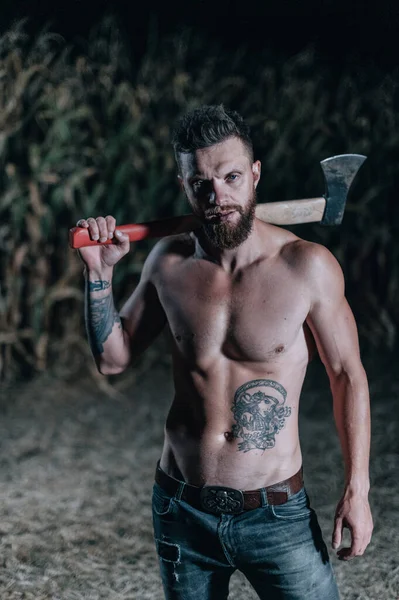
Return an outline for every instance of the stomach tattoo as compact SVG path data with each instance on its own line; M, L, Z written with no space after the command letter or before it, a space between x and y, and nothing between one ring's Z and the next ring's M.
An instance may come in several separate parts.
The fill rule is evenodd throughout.
M285 427L285 419L291 415L291 407L285 406L287 392L283 386L274 380L265 379L251 380L239 387L235 394L232 409L236 423L232 427L232 434L235 438L243 440L238 443L238 450L245 452L254 449L266 450L274 447L276 442L276 435Z

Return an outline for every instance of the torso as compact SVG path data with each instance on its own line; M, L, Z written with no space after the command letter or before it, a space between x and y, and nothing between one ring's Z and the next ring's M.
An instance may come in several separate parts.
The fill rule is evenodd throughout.
M305 324L310 304L309 293L297 265L300 240L289 232L275 228L277 253L261 256L240 272L229 274L212 262L195 257L195 245L189 235L176 236L159 263L154 283L167 318L172 347L175 394L165 425L165 439L160 464L161 468L174 477L195 485L222 485L244 490L256 489L285 479L298 471L302 462L298 433L298 409L300 393L309 359L309 351Z

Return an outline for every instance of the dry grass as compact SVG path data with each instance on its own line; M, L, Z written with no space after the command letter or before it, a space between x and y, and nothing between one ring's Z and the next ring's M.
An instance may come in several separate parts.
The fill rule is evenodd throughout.
M164 421L172 394L172 383L169 371L162 367L154 370L145 377L117 377L115 385L119 392L118 398L112 398L96 390L87 378L66 387L45 374L28 385L22 384L7 388L1 400L0 436L2 447L0 470L0 594L1 600L159 600L163 598L152 534L150 498L154 469L162 447ZM374 357L368 368L372 391L373 435L371 469L372 481L371 500L375 526L374 537L365 555L349 563L341 563L332 556L343 600L397 600L399 592L399 537L396 525L399 505L397 477L399 426L397 406L399 380L389 364L381 368ZM331 536L333 514L341 489L342 461L332 419L331 406L326 378L319 375L320 366L313 364L304 390L300 426L307 486L328 544ZM236 572L231 581L230 600L255 600L256 596L242 575Z

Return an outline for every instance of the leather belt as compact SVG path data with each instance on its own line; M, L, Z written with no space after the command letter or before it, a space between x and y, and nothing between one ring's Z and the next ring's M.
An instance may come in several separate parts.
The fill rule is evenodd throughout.
M180 498L195 507L216 514L226 513L235 514L248 510L262 507L262 490L264 490L268 504L273 505L285 504L291 496L299 491L303 486L303 471L302 467L297 473L287 479L266 487L255 490L244 491L222 486L194 486L171 477L160 468L158 460L155 476L155 482L173 497L184 483Z

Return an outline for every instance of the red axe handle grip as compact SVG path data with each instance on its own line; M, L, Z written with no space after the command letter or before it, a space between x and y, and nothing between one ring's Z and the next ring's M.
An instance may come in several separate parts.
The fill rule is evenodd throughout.
M146 223L121 225L116 227L116 229L129 236L130 243L148 238L157 237L162 237L193 230L199 226L199 221L193 214L179 216L153 221ZM74 227L69 230L69 244L71 248L76 249L89 246L112 244L114 240L112 239L102 242L90 239L87 228Z

